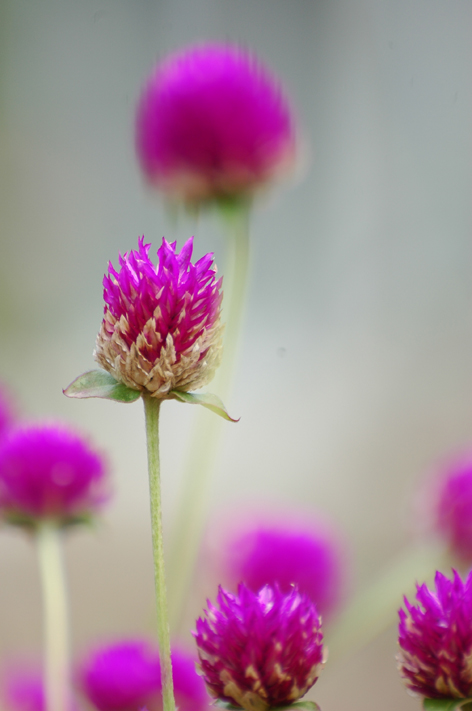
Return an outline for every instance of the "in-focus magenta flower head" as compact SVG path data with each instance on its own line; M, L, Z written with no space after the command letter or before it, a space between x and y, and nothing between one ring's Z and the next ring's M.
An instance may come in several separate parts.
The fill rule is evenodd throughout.
M428 534L435 533L446 543L450 551L458 562L468 565L472 564L472 450L468 450L451 457L440 465L436 474L425 481L421 488L419 499L420 517Z
M417 605L410 604L405 597L405 609L400 609L399 644L401 649L397 659L400 673L409 690L414 694L430 698L472 698L472 674L471 670L472 648L472 572L464 582L454 570L451 580L438 571L435 577L435 590L429 590L426 585L417 586Z
M222 327L220 319L222 295L221 288L222 280L216 278L216 270L213 266L213 255L209 253L192 265L193 238L189 239L177 254L175 242L170 244L164 239L158 251L158 265L154 265L149 257L150 245L140 238L138 249L120 256L119 272L109 265L109 274L104 276L104 318L97 339L94 355L97 362L117 380L132 389L141 391L158 398L166 398L172 390L188 391L202 387L210 381L221 358Z
M100 647L89 654L78 674L78 685L87 700L99 711L138 711L144 707L151 711L162 711L160 664L157 649L146 640L132 639ZM209 711L209 698L203 681L195 669L195 656L182 649L174 648L172 652L172 659L174 690L177 705L180 711Z
M37 424L12 429L0 443L0 516L8 522L34 527L47 519L61 525L66 525L89 518L99 510L109 497L107 469L103 457L89 445L88 441L74 431L62 424Z
M294 588L287 594L282 593L278 587L265 586L256 594L241 583L237 595L230 594L220 587L217 601L219 609L209 602L205 617L197 621L195 636L199 655L201 672L211 696L250 711L265 711L271 707L289 705L301 698L315 683L324 663L321 626L321 621L314 605L308 597Z
M345 595L348 576L348 548L341 531L323 517L313 512L302 510L285 510L261 513L261 509L249 510L245 508L232 513L225 512L216 522L215 529L211 528L208 536L207 557L211 572L216 571L226 586L235 591L241 581L255 593L265 585L278 585L282 592L288 593L295 583L301 593L308 595L324 618L337 610Z
M285 171L293 162L295 154L295 130L292 112L278 80L260 61L255 54L238 45L219 43L195 45L170 55L154 68L143 90L138 104L136 123L136 146L138 158L145 178L173 198L191 202L247 196Z

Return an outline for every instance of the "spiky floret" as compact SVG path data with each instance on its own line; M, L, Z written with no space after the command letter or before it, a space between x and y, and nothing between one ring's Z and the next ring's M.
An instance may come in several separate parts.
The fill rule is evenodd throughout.
M308 597L294 588L287 594L283 594L277 586L266 586L257 593L252 592L241 583L237 595L233 595L220 588L217 599L219 609L209 602L205 618L198 619L195 633L202 675L212 696L252 711L264 711L271 707L291 704L303 696L315 682L324 663L321 626L321 621L315 607Z
M453 571L452 581L438 571L435 577L436 592L429 590L425 584L417 587L416 598L419 604L414 606L405 598L405 610L400 608L399 639L400 651L397 658L400 673L410 691L428 698L467 698L472 696L472 572L463 583L457 572Z
M144 237L139 239L138 248L119 257L120 271L115 270L109 263L109 274L104 276L104 318L97 339L94 354L96 361L119 381L136 390L145 391L157 398L166 398L171 390L189 391L201 387L210 381L220 360L222 328L220 317L222 295L221 288L222 280L216 278L216 269L212 267L213 255L209 253L192 265L193 237L186 242L180 252L176 254L176 242L170 244L164 239L157 253L159 260L156 267L149 258L150 244L144 244Z

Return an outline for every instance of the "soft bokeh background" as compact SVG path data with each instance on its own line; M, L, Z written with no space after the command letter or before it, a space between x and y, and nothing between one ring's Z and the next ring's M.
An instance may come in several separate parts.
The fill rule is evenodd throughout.
M71 533L67 548L75 647L79 651L96 638L148 630L153 620L153 593L143 419L140 403L124 406L101 401L69 401L61 391L77 374L94 366L91 355L102 312L101 282L108 260L133 247L143 232L156 248L163 235L180 242L195 233L197 257L212 249L224 274L226 240L214 218L171 220L158 199L144 189L133 155L133 110L140 87L153 62L170 50L201 39L229 39L253 47L282 78L295 105L309 150L304 176L257 209L252 226L252 279L239 368L229 410L242 418L238 425L225 424L208 511L249 500L272 500L321 509L344 527L351 543L354 586L362 585L409 540L411 494L419 477L440 455L472 441L471 117L472 5L468 0L101 0L4 0L0 6L1 124L0 376L18 393L25 416L63 418L87 431L108 455L114 474L115 500L96 531ZM325 711L350 707L353 711L420 707L404 691L395 669L396 637L394 627L360 653L327 666L313 693ZM0 650L3 655L41 648L39 589L33 549L23 535L3 530L0 537ZM172 401L163 407L162 433L165 512L168 531L178 494L186 445L196 412Z

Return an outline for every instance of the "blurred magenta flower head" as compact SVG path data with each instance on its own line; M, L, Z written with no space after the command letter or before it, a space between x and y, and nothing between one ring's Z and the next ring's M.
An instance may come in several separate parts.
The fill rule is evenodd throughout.
M214 697L250 711L264 711L271 707L291 704L303 696L316 681L324 663L321 624L316 608L309 598L294 588L286 595L277 587L266 586L256 594L241 584L237 595L233 595L220 588L217 600L219 609L209 602L206 617L197 620L195 636L199 654L201 671L209 692Z
M472 561L472 450L468 450L455 456L442 464L437 475L427 480L422 486L420 504L422 508L421 517L426 519L426 525L429 530L435 532L448 546L452 554L461 562L470 565Z
M100 647L91 653L83 664L78 676L78 683L83 693L90 703L99 711L138 711L144 707L151 711L162 711L160 665L158 651L147 640L133 639ZM172 654L174 689L177 705L181 711L208 711L209 698L206 692L204 682L197 674L195 668L195 657L187 652L179 649L173 649Z
M144 88L138 104L136 123L136 149L141 168L148 182L155 185L172 197L189 202L250 195L259 187L285 171L293 161L295 153L295 131L292 113L278 80L260 61L255 54L238 45L219 43L195 45L171 55L155 67Z
M46 711L45 697L41 670L39 665L34 665L22 663L10 664L2 671L2 677L1 682L3 707L9 711Z
M1 689L2 707L6 711L47 711L46 696L44 692L43 673L39 664L22 661L8 662L2 671L0 685ZM75 698L71 697L69 711L79 711Z
M149 258L150 245L141 238L137 250L119 256L120 270L116 271L110 263L109 274L104 276L104 318L97 339L94 357L99 364L119 381L133 389L147 392L157 398L166 398L171 390L189 391L201 387L210 381L220 360L222 329L220 318L222 295L221 288L222 280L216 278L216 268L212 267L213 255L209 253L192 265L193 237L186 242L180 252L176 254L176 242L170 244L164 239L157 253L159 260L156 267Z
M86 439L62 424L37 424L11 430L0 443L0 516L9 522L26 525L35 525L44 520L51 520L60 525L69 524L93 515L105 503L109 496L107 472L103 457L90 446Z
M411 605L405 597L405 610L400 608L399 638L400 652L398 656L398 663L401 676L410 691L428 698L468 698L472 696L472 674L471 669L472 647L472 572L463 583L457 572L453 571L452 581L437 571L435 578L436 591L429 590L426 585L417 586L416 598L419 605Z
M288 593L294 584L315 603L318 611L324 616L328 616L336 610L344 597L347 584L347 546L340 531L332 524L315 513L283 510L269 514L254 510L249 513L238 510L235 514L226 515L223 521L218 520L218 533L209 536L209 551L210 565L218 571L220 577L230 589L235 590L240 581L256 593L265 585L278 585L282 592Z

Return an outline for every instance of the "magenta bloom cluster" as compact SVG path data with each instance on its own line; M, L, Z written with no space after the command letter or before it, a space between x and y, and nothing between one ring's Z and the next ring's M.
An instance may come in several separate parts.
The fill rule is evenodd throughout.
M144 707L149 711L160 711L162 707L160 666L158 650L146 640L132 639L100 647L93 651L84 662L78 676L78 683L85 697L99 711L139 711ZM197 674L195 668L195 657L184 650L174 649L172 655L174 689L177 706L182 711L208 711L209 698L202 680Z
M460 560L468 564L472 563L472 451L468 451L457 457L446 465L441 473L432 484L433 510L433 524L436 530L449 546L452 553Z
M219 563L223 568L225 577L235 589L241 580L255 593L265 585L278 585L282 592L288 593L295 584L300 592L308 595L322 615L328 615L336 609L342 597L346 577L345 564L346 556L339 532L313 517L309 519L299 515L281 515L273 518L252 516L250 520L237 524L225 543L218 552Z
M93 449L84 438L65 426L52 425L33 425L12 430L0 443L0 515L12 522L30 524L49 519L61 524L69 523L95 513L108 498L108 484L106 467L102 456Z
M468 698L472 696L471 656L472 652L472 572L465 581L454 570L451 580L438 571L435 577L435 590L429 590L425 584L418 586L416 597L418 604L414 606L405 599L405 609L400 609L399 642L401 650L398 656L399 670L408 688L413 692L428 698Z
M254 54L236 45L214 43L195 46L170 56L157 66L149 78L139 101L136 122L136 148L142 170L147 179L171 195L188 200L208 199L249 193L281 171L293 159L295 140L294 121L278 80L265 68Z
M321 622L315 607L308 597L294 588L286 595L277 586L266 586L256 594L241 583L237 595L233 595L220 588L217 600L219 609L209 602L205 618L198 619L195 634L202 675L212 696L251 711L262 711L271 707L291 704L303 696L315 682L323 665L323 652Z
M216 278L216 270L213 266L213 255L209 253L192 265L193 238L189 239L177 254L175 242L170 244L164 239L158 251L158 265L154 265L149 257L150 246L141 238L137 249L119 257L120 268L118 272L109 264L109 274L104 276L104 317L96 344L95 359L119 381L134 389L145 391L158 398L165 398L172 389L187 391L200 387L209 381L220 359L221 337L220 311L222 298L221 288L222 280Z

